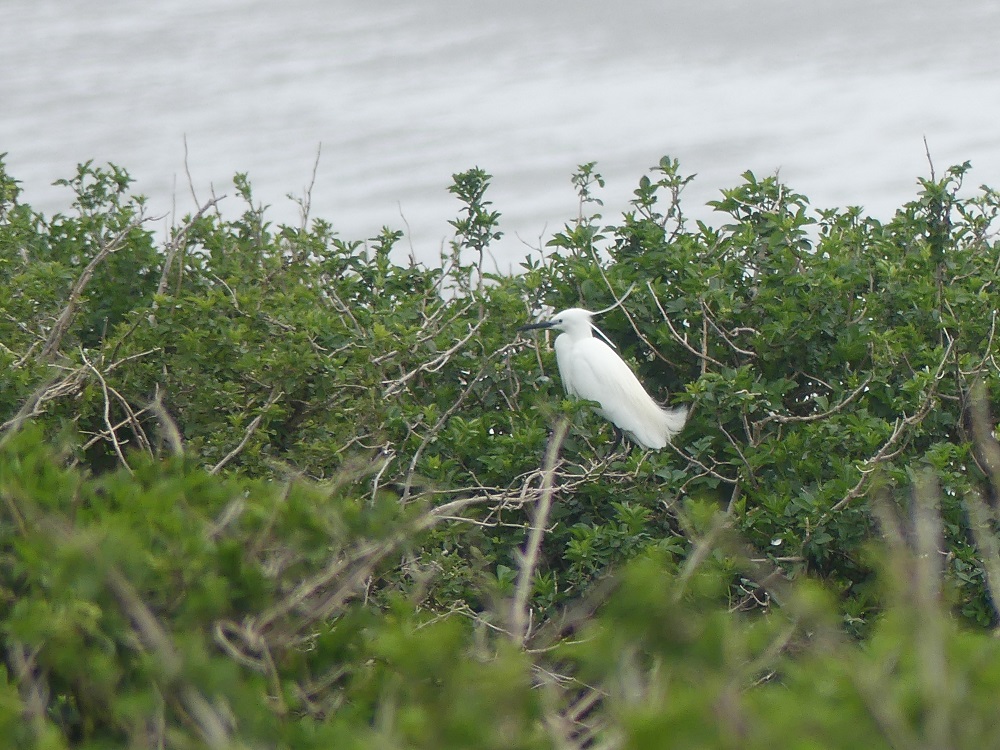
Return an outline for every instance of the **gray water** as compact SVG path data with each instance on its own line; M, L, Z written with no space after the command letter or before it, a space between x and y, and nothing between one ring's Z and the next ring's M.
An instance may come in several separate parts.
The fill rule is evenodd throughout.
M478 165L494 175L492 197L506 235L496 251L504 268L541 244L578 212L570 177L578 164L595 160L606 179L604 216L622 211L639 177L665 153L680 159L683 171L699 175L684 195L689 213L711 218L702 206L748 171L775 173L819 207L859 204L883 219L916 192L916 177L929 175L924 137L939 175L950 164L973 161L970 183L1000 186L1000 3L979 0L945 3L926 0L774 0L509 2L489 4L455 0L352 2L344 0L166 0L142 4L119 0L2 0L0 12L0 147L32 206L50 213L69 210L69 191L50 184L87 159L124 165L165 225L215 193L231 195L223 204L230 216L242 210L230 184L234 172L248 172L257 196L275 221L297 222L299 210L286 194L304 195L321 143L311 214L329 220L345 238L370 238L385 224L407 231L407 244L420 260L435 261L459 206L447 190L452 174Z

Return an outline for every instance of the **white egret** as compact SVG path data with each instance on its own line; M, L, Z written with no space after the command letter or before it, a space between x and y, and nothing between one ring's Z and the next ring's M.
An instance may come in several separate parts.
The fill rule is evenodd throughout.
M683 427L687 418L687 407L664 409L650 397L630 368L609 345L607 338L592 322L593 313L580 308L569 308L544 321L523 326L518 330L527 330L552 328L562 331L555 341L556 360L565 391L571 395L601 404L596 411L637 443L649 449L662 449ZM594 331L605 340L594 337Z

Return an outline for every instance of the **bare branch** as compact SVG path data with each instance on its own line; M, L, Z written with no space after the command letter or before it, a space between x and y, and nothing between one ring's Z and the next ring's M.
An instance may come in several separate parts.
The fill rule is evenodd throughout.
M710 310L703 297L699 297L699 301L705 320L734 351L745 356L753 357L757 356L756 352L740 348L730 339L730 335L725 332L717 325L712 317ZM747 330L758 333L752 329L734 329L733 333L743 330Z
M510 350L518 346L517 342L511 342L501 348L485 359L478 372L470 378L468 383L454 403L441 415L425 436L415 452L410 462L406 478L401 502L406 502L410 496L414 471L426 447L451 416L461 405L471 392L479 379L496 358L505 354Z
M904 434L907 427L919 424L929 412L933 405L937 394L937 386L941 379L954 342L950 340L935 374L933 384L917 412L908 417L897 418L892 433L876 454L864 462L858 482L846 495L821 517L819 524L826 520L834 513L838 512L863 494L863 487L869 475L874 472L878 465L895 457L902 452L903 447L895 447Z
M764 424L769 421L774 421L781 424L792 423L806 423L825 419L840 411L863 393L874 377L873 374L869 374L867 378L858 387L842 400L826 411L819 414L808 415L804 416L796 416L792 415L784 416L772 413L758 424Z
M316 156L313 165L310 182L305 190L304 196L300 204L301 212L301 231L304 232L308 229L308 221L311 209L312 192L316 182L322 147L322 143L317 144Z
M706 351L700 351L691 346L688 342L686 337L682 337L676 330L672 324L669 317L663 308L650 282L647 280L647 287L664 321L669 328L675 340L691 353L698 357L702 362L702 375L705 371L706 363L710 362L720 367L724 366L722 363L709 356Z
M51 331L39 355L43 359L49 359L58 349L65 334L75 315L77 305L82 294L92 277L98 265L124 245L130 233L149 220L140 212L130 223L109 241L103 244L92 260L87 265L74 284L71 290L66 304Z
M257 430L268 409L279 399L284 395L284 391L278 391L275 389L259 412L249 424L240 443L208 471L211 474L216 474L243 450L256 430Z
M157 296L165 293L172 264L189 231L200 218L226 196L222 195L213 198L201 206L185 225L175 232L166 249L163 267L157 289ZM154 301L153 307L154 313L157 305Z
M557 424L550 438L544 462L541 496L537 505L525 549L520 558L520 567L511 611L512 635L516 642L523 646L529 635L529 619L528 602L534 573L537 567L540 550L551 507L551 502L554 491L553 479L560 450L569 430L569 419L563 416Z
M451 347L428 362L424 362L413 370L394 380L383 383L386 387L384 394L386 398L394 395L402 390L408 382L422 372L438 372L454 354L462 348L478 331L487 318L481 318L474 326L470 326L468 333Z
M10 435L15 434L26 420L44 413L43 407L44 403L67 395L71 395L79 392L85 379L86 367L79 367L70 370L63 378L54 380L41 386L32 393L15 416L0 425L0 432L6 432Z
M90 361L87 357L84 349L80 346L79 351L84 363L94 374L97 378L100 384L104 398L103 415L103 419L108 431L108 439L112 444L121 464L129 473L135 475L124 456L121 446L110 418L110 402L109 389L106 381L103 375Z

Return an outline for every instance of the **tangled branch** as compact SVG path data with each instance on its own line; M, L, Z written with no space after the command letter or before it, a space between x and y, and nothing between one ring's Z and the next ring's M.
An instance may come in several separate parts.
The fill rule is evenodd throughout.
M71 289L67 302L47 338L39 355L42 360L49 360L58 350L64 336L74 317L79 300L97 268L108 256L120 249L124 245L132 231L150 220L141 211L129 224L108 241L103 244L78 278Z

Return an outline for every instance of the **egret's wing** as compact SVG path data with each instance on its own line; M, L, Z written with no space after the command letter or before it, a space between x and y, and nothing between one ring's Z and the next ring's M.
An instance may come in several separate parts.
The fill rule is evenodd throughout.
M674 433L680 430L686 417L686 410L665 410L650 397L627 364L606 343L594 338L577 342L565 360L565 369L561 367L568 391L581 398L598 402L601 406L600 413L619 428L631 434L643 445L653 448L662 448Z
M628 365L609 347L600 340L591 338L576 344L570 365L572 372L570 378L577 396L601 403L603 415L622 429L631 429L636 417L641 414L651 405L656 405L645 391Z

